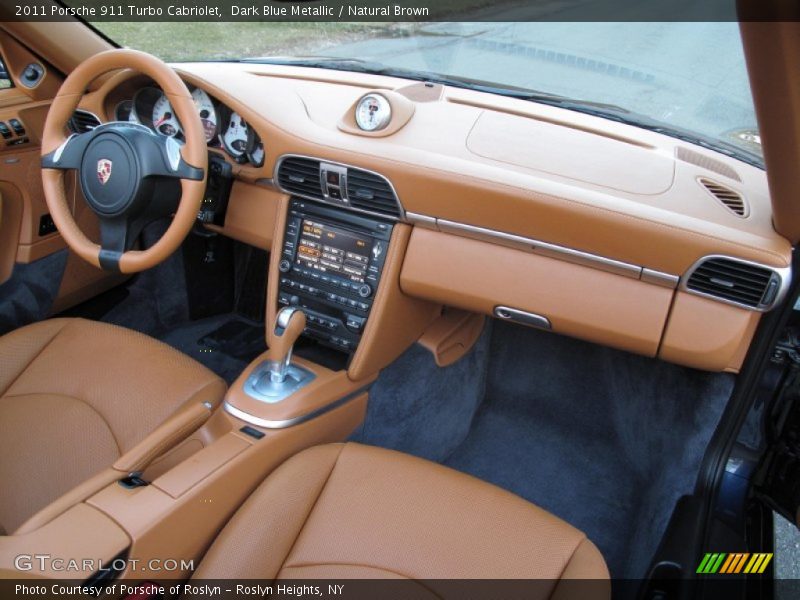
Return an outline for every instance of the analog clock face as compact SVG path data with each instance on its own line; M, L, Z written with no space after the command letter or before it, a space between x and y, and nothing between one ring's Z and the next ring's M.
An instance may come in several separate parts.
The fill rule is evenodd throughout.
M386 127L391 119L391 106L386 98L379 94L368 94L361 99L356 108L355 116L356 122L359 128L365 131L377 131Z

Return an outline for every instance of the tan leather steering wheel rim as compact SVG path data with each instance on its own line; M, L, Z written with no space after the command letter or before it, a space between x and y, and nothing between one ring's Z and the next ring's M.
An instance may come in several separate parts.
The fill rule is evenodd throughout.
M81 64L67 77L51 105L45 122L42 145L42 157L52 154L67 141L66 126L74 111L78 106L89 84L102 74L122 69L131 69L150 77L159 85L166 95L181 124L186 141L179 151L184 162L202 171L202 179L180 179L181 193L179 204L169 228L153 246L144 250L130 250L122 253L118 261L118 270L123 273L134 273L156 266L177 250L192 228L202 201L205 189L208 158L204 132L189 90L176 72L160 59L143 52L126 49L117 49L96 54ZM45 199L53 219L64 240L73 251L92 265L101 268L101 246L91 241L77 225L66 199L63 170L42 167L42 176Z

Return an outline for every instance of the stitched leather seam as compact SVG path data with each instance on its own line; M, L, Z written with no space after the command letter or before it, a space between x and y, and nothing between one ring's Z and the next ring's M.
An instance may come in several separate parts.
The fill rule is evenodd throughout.
M320 486L319 491L303 522L297 532L297 534L282 563L278 573L286 566L286 562L291 555L296 546L299 539L313 512L336 467L338 464L339 459L345 447L344 443L340 449L322 486Z
M203 375L208 376L212 376L201 383L191 392L186 395L186 399L183 404L184 404L205 391L205 389L221 381L225 390L229 389L227 385L222 379L206 368L201 365L201 369L197 376ZM169 352L174 352L174 348L159 340L137 331L110 324L102 323L104 325L109 325L115 328L128 333L133 333L138 337L152 343ZM216 406L218 403L216 397L212 403ZM192 360L191 357L186 356L190 362L197 362ZM177 410L170 414L174 414Z
M562 580L564 574L569 565L571 564L578 550L588 538L584 535L578 542L574 548L569 558L560 572L558 578L559 581Z
M415 577L392 569L368 564L344 562L330 561L323 562L301 563L292 565L287 568L303 568L321 566L346 566L364 568L381 571L402 577L416 583L428 591L433 595L442 599L442 596L438 594L421 580Z
M0 398L5 396L5 392L11 389L13 386L31 366L44 352L56 338L70 323L64 323L61 328L56 331L51 338L47 340L31 359L6 387L4 390L0 391Z
M45 392L40 393L12 394L3 396L3 398L23 398L29 396L43 395L64 398L66 398L80 402L90 408L102 421L106 426L117 448L118 455L116 460L122 455L121 448L119 443L110 424L102 414L89 402L81 398L64 394Z
M191 432L207 420L206 414L202 414L179 429L146 452L139 460L135 461L131 467L123 470L134 472L142 469L149 465L152 460L171 447L176 439L180 439L187 432ZM124 458L124 454L120 458Z

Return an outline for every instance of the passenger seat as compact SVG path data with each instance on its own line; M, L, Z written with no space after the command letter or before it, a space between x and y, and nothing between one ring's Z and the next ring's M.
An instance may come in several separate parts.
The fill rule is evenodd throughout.
M599 551L581 531L521 498L482 481L434 463L389 450L352 443L317 446L292 457L267 478L235 514L213 544L196 571L195 579L361 579L384 578L420 580L465 579L543 579L528 597L553 598L579 597L610 598L609 572ZM565 580L595 580L577 597ZM452 595L441 589L430 595Z

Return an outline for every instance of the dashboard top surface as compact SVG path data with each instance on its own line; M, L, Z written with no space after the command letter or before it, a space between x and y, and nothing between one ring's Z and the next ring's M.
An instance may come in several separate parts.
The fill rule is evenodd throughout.
M661 134L574 111L468 90L424 85L396 78L310 68L251 64L185 63L174 65L179 75L240 115L264 142L264 166L242 165L237 172L247 180L273 180L278 160L287 153L310 156L376 171L389 179L407 213L439 218L504 233L525 236L680 276L704 255L723 254L779 268L789 265L791 245L774 231L765 171L728 157ZM382 93L410 111L398 128L383 136L360 135L344 125L358 99L372 90ZM123 70L86 98L85 105L109 114L113 106L143 84L140 76ZM738 195L746 206L746 216L735 214L707 189L708 181Z

